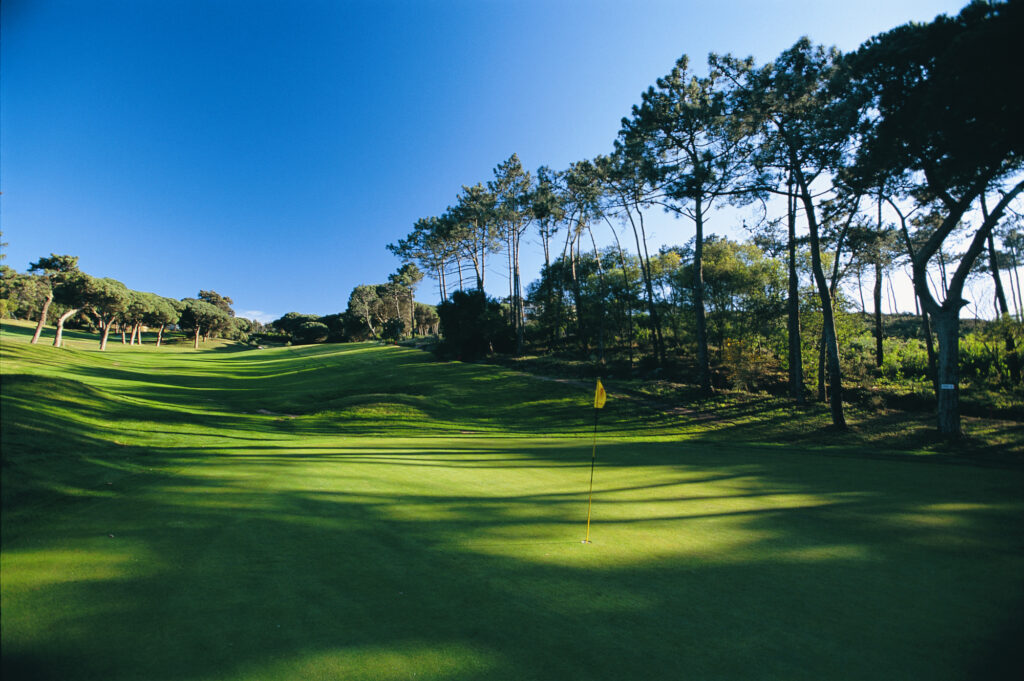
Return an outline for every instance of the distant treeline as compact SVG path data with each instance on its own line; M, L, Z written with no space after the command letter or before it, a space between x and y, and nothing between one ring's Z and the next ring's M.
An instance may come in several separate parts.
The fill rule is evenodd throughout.
M388 278L387 283L372 285L359 285L352 291L345 311L324 316L291 312L270 323L264 333L257 337L261 340L301 344L374 340L396 342L411 335L429 335L438 333L439 320L435 307L414 301L414 289L424 276L414 264L406 264Z
M131 289L116 279L95 277L79 270L77 256L52 254L31 264L26 273L19 273L6 265L0 265L0 316L36 320L37 324L31 343L39 342L45 325L51 320L57 325L53 346L61 347L65 327L98 332L101 351L106 349L110 332L120 333L123 345L142 344L142 328L156 329L157 333L155 344L160 347L167 328L185 331L198 349L200 341L219 337L245 341L250 333L261 331L263 326L257 322L235 317L231 299L211 290L201 290L195 298L174 299Z

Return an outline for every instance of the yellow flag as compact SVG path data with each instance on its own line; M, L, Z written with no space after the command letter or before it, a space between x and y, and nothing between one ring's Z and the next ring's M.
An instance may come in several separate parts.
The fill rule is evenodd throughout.
M598 377L597 381L594 399L594 409L601 409L605 404L607 396L600 379Z

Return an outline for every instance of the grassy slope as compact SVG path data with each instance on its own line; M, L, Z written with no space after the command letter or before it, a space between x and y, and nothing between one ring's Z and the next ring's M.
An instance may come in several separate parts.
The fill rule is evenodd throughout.
M73 333L67 351L28 345L25 326L5 324L0 339L3 471L2 632L4 678L205 679L373 679L986 678L1018 665L1024 566L1022 471L922 461L920 457L863 458L864 431L824 447L817 416L772 405L757 418L734 404L727 419L665 413L614 397L602 417L591 546L581 545L590 457L588 389L481 366L434 363L416 350L359 345L240 351L225 347L195 353L185 347L96 350L94 338ZM1020 448L1016 426L1000 429L999 448Z

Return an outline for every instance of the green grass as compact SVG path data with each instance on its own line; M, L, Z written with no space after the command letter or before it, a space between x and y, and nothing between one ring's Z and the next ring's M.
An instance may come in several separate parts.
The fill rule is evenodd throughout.
M0 556L3 673L5 679L203 680L222 679L925 679L1011 678L1022 668L1020 613L1024 604L1024 472L1012 462L1021 442L1019 424L977 422L969 456L902 433L896 417L855 416L855 432L834 438L820 409L796 410L778 402L728 398L674 414L654 402L612 396L601 420L590 545L583 545L592 433L589 386L543 380L488 366L437 362L415 349L366 344L244 350L221 344L194 353L187 344L97 350L94 336L71 332L67 350L28 345L29 327L5 322L0 336L3 478L2 552Z

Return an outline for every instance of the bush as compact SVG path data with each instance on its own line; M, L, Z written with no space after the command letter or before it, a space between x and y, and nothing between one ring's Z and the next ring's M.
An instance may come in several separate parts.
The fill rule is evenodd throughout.
M883 342L884 356L883 364L880 370L882 376L891 381L916 380L928 378L928 357L924 343L916 339L901 340L897 338L885 338Z
M257 333L249 335L249 343L256 345L272 345L283 344L290 341L290 337L286 334L280 333L275 333L266 332L262 333Z
M329 332L327 325L319 322L304 322L295 329L292 335L292 339L295 344L310 344L323 342L327 339Z
M385 321L382 327L381 334L382 339L386 342L393 343L397 343L405 334L407 326L406 322L402 318L392 317Z
M511 350L513 343L513 334L500 304L496 300L488 298L483 291L456 291L449 300L440 304L437 309L444 340L440 349L442 353L463 360L472 360L487 356L495 352L506 352Z

